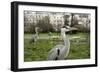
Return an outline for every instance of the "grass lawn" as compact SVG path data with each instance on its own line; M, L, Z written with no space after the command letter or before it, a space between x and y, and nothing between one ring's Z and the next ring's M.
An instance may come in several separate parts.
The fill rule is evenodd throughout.
M56 38L52 39L48 39L47 36L48 38L48 34L46 33L40 33L39 35L40 39L39 39L35 42L31 42L31 40L32 34L25 34L24 37L24 60L25 62L34 61L43 61L47 60L48 54L48 53L56 44L63 43L63 40L59 40L59 38L55 39ZM85 59L90 58L90 49L89 38L89 34L85 33L78 33L76 34L68 35L70 38L70 43L71 43L69 55L68 55L67 59ZM59 34L55 33L52 33L53 36L57 36ZM73 38L75 35L75 37L79 36L81 38ZM43 37L45 38L40 38Z

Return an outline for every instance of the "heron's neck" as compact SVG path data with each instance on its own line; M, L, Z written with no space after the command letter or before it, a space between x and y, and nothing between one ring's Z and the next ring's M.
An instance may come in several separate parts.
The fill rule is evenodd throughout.
M66 58L68 56L70 48L70 41L67 34L66 36L65 34L65 38L63 38L64 42L64 46L66 47L67 54L66 52Z
M68 35L65 34L65 36L63 36L64 45L67 46L69 45L69 40Z

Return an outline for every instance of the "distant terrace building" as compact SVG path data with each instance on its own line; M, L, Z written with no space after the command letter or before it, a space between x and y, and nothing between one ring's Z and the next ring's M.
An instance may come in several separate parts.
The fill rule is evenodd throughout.
M81 14L77 13L79 14L74 14L74 19L78 21L78 24L83 26L85 28L89 30L90 28L90 14Z
M63 14L61 13L51 13L50 15L49 13L50 21L50 22L53 26L55 30L57 30L64 25L64 21Z
M71 19L72 21L72 13L63 12L43 12L35 11L37 12L31 11L24 11L24 24L25 22L24 27L26 31L30 26L31 25L36 25L39 20L41 20L46 16L48 16L50 20L50 22L52 25L54 30L58 31L58 29L60 29L63 25L67 25L64 23L65 18L64 20L64 16L68 16L67 21L68 21L67 24L69 26L71 26L72 22ZM74 14L73 18L74 20L78 20L78 24L81 25L82 25L86 28L89 29L90 27L90 15L88 14L77 13L73 13Z
M24 14L24 22L26 27L27 27L33 23L34 23L34 25L40 20L41 20L46 16L48 16L50 20L50 22L53 26L56 31L58 28L63 26L64 24L64 20L63 15L64 17L63 13L47 12L37 12L29 11L25 11Z
M34 15L35 17L35 12L29 11L24 11L24 30L27 31L31 28L30 27L34 21L35 20Z

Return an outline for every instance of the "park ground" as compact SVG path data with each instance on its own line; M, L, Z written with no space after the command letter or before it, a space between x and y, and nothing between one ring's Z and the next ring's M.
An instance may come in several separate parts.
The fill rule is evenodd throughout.
M48 56L48 52L56 45L58 44L62 44L63 42L63 40L61 40L59 35L61 34L57 33L52 33L51 39L48 34L49 33L39 33L39 37L37 41L35 42L32 41L32 35L34 34L24 34L24 60L25 62L38 61L46 61ZM70 50L69 54L67 58L67 60L83 59L86 59L90 58L90 38L89 33L77 32L79 33L73 34L67 34L70 40Z

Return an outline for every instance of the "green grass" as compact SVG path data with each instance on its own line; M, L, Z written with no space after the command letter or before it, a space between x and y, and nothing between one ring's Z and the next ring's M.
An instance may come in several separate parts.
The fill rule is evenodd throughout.
M75 44L71 43L70 51L69 54L68 59L85 59L90 58L90 48L89 44L85 43L86 44Z
M47 60L48 54L48 53L51 49L53 47L57 44L62 43L63 43L61 39L60 41L59 38L55 39L50 39L52 40L46 39L39 39L35 42L31 42L31 38L32 34L26 34L23 36L28 37L30 38L24 38L24 61L43 61ZM90 35L86 33L79 33L75 34L69 35L69 37L78 36L82 37L80 38L79 39L71 39L70 44L71 42L70 51L67 59L85 59L90 58L90 45L88 40L87 42L87 36L89 37L88 38L90 37L87 35ZM43 37L48 37L48 34L46 33L42 33L38 36ZM54 33L51 35L56 36L57 36L57 33ZM86 38L86 40L82 39L80 39L82 38ZM75 41L77 40L78 42Z

